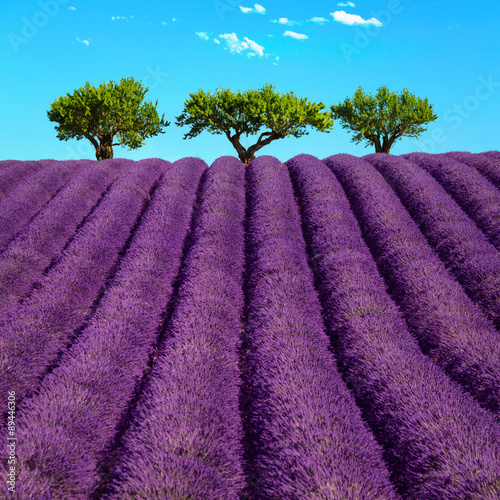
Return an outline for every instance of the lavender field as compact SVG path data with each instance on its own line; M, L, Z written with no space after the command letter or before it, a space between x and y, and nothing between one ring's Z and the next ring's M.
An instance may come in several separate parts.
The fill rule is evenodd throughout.
M0 391L2 406L2 478L0 498L30 500L68 499L277 500L451 499L499 500L500 494L500 154L455 152L446 154L370 155L360 158L341 153L322 160L304 153L283 163L270 156L259 156L248 166L226 155L209 166L200 158L96 161L0 161Z

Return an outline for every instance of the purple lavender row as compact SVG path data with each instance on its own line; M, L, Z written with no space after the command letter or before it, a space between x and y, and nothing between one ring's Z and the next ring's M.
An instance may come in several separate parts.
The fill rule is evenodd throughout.
M165 173L112 283L106 291L92 320L61 360L57 368L42 381L37 395L24 401L20 407L16 435L23 444L18 451L18 489L24 498L42 498L45 491L51 491L62 497L74 499L87 498L100 482L99 466L108 449L112 446L121 419L126 412L156 343L164 309L172 294L174 280L180 268L184 240L187 234L197 187L207 163L195 158L186 158L179 161ZM57 460L53 459L57 449Z
M174 498L236 500L245 483L242 462L242 427L238 401L240 381L238 366L243 295L242 286L244 255L243 251L245 202L244 165L233 157L220 157L208 169L201 195L201 202L191 243L181 273L181 282L164 342L126 434L110 488L104 497L108 499L141 498Z
M383 499L399 498L390 482L387 467L382 458L382 450L364 422L351 394L342 380L331 352L322 317L319 300L313 284L313 276L308 264L299 216L287 168L271 156L261 156L253 161L249 168L249 263L247 340L249 431L249 483L252 498L269 499L340 498L345 499L374 498Z
M483 406L496 413L500 412L500 345L496 330L453 278L443 263L432 250L428 242L385 179L366 161L352 157L340 155L331 159L342 167L341 174L349 188L349 198L356 197L356 215L362 227L364 237L393 296L405 316L411 332L416 338L423 352L443 368L449 376L462 385ZM348 168L354 169L350 179L343 172ZM403 164L400 168L404 177L407 165ZM396 158L390 161L398 163L402 158Z
M18 231L51 200L75 173L75 168L70 166L64 162L60 162L52 166L50 166L31 176L23 183L11 192L9 196L3 199L0 203L0 252L13 239Z
M473 167L460 162L453 158L443 155L434 155L426 153L412 153L403 157L417 164L429 172L444 188L450 194L466 213L486 235L493 245L500 251L500 191L485 178Z
M368 162L348 155L335 155L323 161L335 172L348 196L354 213L359 220L363 231L363 236L340 184L313 156L300 156L287 163L297 179L310 253L316 273L326 321L342 372L377 439L385 447L385 457L391 467L392 479L404 498L496 499L500 492L500 427L492 414L481 407L422 352L411 335L398 308L386 292L385 284L363 239L370 239L379 229L370 213L378 214L390 224L398 218L398 213L387 199L388 193L384 193L381 202L377 190L384 179ZM392 242L392 253L408 243L404 234L399 241ZM418 262L422 274L428 272L426 267Z
M494 185L500 190L500 163L486 154L475 154L467 152L451 152L443 154L460 162L471 166L475 168Z
M108 276L119 257L119 253L126 242L145 202L149 199L149 191L169 164L161 160L145 160L128 164L93 214L80 229L60 260L42 279L40 289L33 293L4 324L0 336L0 397L5 398L6 390L15 391L18 402L29 391L35 388L39 379L72 339L77 329L82 327L92 310L92 304L105 284Z
M492 158L498 162L500 161L500 151L489 151L489 152L481 153L488 156Z
M418 225L420 230L436 252L466 291L475 304L479 306L500 330L500 254L488 240L484 233L478 228L444 189L429 173L415 164L401 158L388 155L374 154L363 157L379 171L397 194L408 212ZM475 337L478 343L498 343L498 335L494 328L485 328L481 335ZM499 378L494 382L499 391L497 409L500 409L500 349L494 353L497 360L495 370Z
M118 175L119 170L93 165L81 169L59 193L40 213L31 223L27 224L14 240L9 244L0 256L0 324L15 310L21 299L27 296L32 289L35 282L40 279L45 269L58 258L66 243L94 206L100 201L107 187Z
M12 161L1 170L0 175L0 200L3 200L7 196L25 180L40 171L48 165L52 165L60 163L60 162L48 160L43 160L39 161Z

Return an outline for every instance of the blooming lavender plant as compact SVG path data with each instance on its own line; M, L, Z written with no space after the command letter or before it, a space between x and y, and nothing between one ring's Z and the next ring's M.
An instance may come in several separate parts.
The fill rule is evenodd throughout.
M241 323L240 318L243 308L242 280L244 256L243 249L245 201L244 165L233 157L220 157L208 170L201 194L201 202L190 245L181 273L181 281L172 316L151 375L132 418L132 423L124 442L106 499L143 498L237 499L244 486L242 459L242 427L238 404L240 380L238 366Z
M17 308L20 300L28 295L36 281L40 280L45 269L59 258L64 247L94 206L103 199L106 189L119 173L118 169L92 165L81 169L60 192L18 235L5 249L0 256L0 323Z
M66 498L88 498L99 482L99 467L112 444L121 420L128 407L157 341L158 325L162 323L163 312L172 295L174 281L180 268L184 240L188 231L197 187L201 176L207 165L201 159L185 158L166 171L120 265L112 284L107 290L90 323L63 357L55 370L43 380L37 395L25 400L19 411L17 436L24 444L18 452L18 490L26 498L42 498L44 493L50 491ZM55 461L53 450L59 450Z
M331 352L322 319L319 300L313 284L313 277L308 265L299 217L287 168L273 157L261 156L251 163L249 169L249 263L247 337L249 436L249 474L252 498L267 499L320 499L399 498L389 480L389 474L382 457L382 451L364 422L352 396L342 380Z
M467 214L487 236L491 243L500 251L500 191L485 178L473 167L460 162L453 158L447 156L433 155L426 153L412 153L404 157L421 166L435 177Z
M385 285L365 243L342 187L326 166L334 171L346 191L356 216L360 217L361 207L384 211L386 220L391 220L395 211L372 194L361 197L361 190L355 188L363 178L369 188L380 176L370 164L348 155L336 155L321 162L308 155L300 155L287 162L295 181L304 219L304 227L328 328L342 373L378 440L385 447L385 457L390 466L394 483L404 498L493 499L500 493L500 427L491 413L482 408L427 357L421 353L397 307L386 292ZM364 218L359 223L369 231L377 231Z
M0 335L0 398L6 398L7 391L15 391L18 400L35 387L42 376L81 328L92 311L92 305L103 287L119 256L141 211L143 205L149 198L149 190L168 166L163 160L131 162L122 172L98 208L80 229L60 260L42 279L39 290L32 294L3 326Z

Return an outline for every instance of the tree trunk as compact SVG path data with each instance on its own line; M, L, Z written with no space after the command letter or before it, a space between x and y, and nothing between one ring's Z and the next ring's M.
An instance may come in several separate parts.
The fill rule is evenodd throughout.
M107 137L100 139L99 149L96 148L96 157L99 161L103 159L109 159L113 158L112 137Z
M384 139L381 145L380 141L376 141L375 144L376 153L384 153L389 154L393 142L389 140Z
M253 159L255 159L255 154L252 153L245 150L245 152L239 155L240 160L246 165L250 165L249 164Z

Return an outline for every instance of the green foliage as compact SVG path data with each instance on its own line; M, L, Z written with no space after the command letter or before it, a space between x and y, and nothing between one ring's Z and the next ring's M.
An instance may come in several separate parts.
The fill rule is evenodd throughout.
M399 94L395 92L390 92L386 86L381 86L375 96L364 93L363 89L359 87L352 98L348 98L342 103L331 106L333 117L341 120L343 128L352 130L355 134L352 140L357 143L365 140L368 145L375 145L377 152L384 152L388 153L395 141L402 137L417 137L427 128L422 126L438 118L433 112L433 105L429 104L428 99L422 99L405 89Z
M115 145L127 146L131 149L137 149L145 144L145 139L163 132L162 128L170 124L164 121L164 115L160 118L156 110L157 102L153 105L150 101L142 102L148 89L132 77L121 79L119 84L112 81L101 83L97 88L88 82L84 86L65 96L61 96L55 101L50 104L51 108L47 113L50 120L59 123L56 127L58 139L63 140L88 138L96 149L96 156ZM115 137L117 142L113 143Z
M240 159L246 163L252 159L256 151L273 140L288 137L300 137L309 133L305 126L310 126L322 132L328 132L334 126L330 112L321 112L326 106L321 102L317 103L309 102L307 98L299 98L292 92L281 94L275 91L275 85L267 84L262 88L257 90L250 89L244 92L233 92L229 89L219 88L213 94L200 89L185 101L183 113L177 118L177 126L190 125L190 131L184 135L184 139L195 137L205 130L216 135L225 134L239 153ZM256 143L248 149L242 147L240 141L242 135L248 136L258 133L262 131Z

